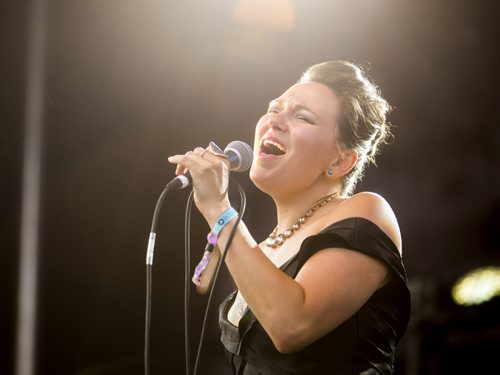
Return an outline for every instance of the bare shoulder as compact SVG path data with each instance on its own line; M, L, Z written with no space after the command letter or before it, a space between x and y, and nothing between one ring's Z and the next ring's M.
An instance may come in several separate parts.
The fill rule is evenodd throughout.
M401 253L402 245L401 235L398 222L393 210L385 198L378 194L370 192L361 192L345 200L339 207L339 213L344 217L361 217L371 221L384 231L392 240L396 245Z

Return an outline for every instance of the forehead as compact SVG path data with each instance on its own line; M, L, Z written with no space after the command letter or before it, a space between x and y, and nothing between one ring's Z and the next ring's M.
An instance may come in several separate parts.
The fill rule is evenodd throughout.
M276 100L285 104L304 106L321 116L332 116L336 117L340 109L340 101L336 94L329 88L325 85L317 82L301 82L292 86L287 90L278 98Z

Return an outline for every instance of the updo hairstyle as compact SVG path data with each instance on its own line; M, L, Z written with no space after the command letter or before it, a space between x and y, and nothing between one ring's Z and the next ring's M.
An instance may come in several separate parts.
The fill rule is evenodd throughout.
M341 153L351 150L357 151L358 157L357 162L348 174L343 177L341 196L350 196L353 192L356 185L361 179L366 165L370 163L375 164L375 156L379 151L381 145L387 143L388 138L392 136L386 117L391 110L391 106L382 96L377 86L371 82L362 68L350 62L339 60L316 64L308 68L300 78L299 82L315 82L324 84L332 90L341 101L341 116L338 120L338 148Z

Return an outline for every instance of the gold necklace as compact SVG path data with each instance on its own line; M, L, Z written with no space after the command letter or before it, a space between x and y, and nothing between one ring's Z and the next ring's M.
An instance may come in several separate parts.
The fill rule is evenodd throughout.
M324 197L317 201L317 203L307 211L306 211L304 215L299 218L296 223L291 226L291 227L278 235L277 232L278 227L276 226L273 231L268 237L265 242L266 246L270 247L274 249L280 246L298 230L299 230L304 223L321 207L332 201L337 194L333 193Z

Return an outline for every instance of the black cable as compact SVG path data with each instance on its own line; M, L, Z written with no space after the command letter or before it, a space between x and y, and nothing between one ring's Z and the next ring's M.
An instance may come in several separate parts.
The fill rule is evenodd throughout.
M145 375L150 375L151 371L150 354L151 328L152 293L152 269L154 245L156 236L156 231L159 215L164 198L169 191L167 186L160 195L157 201L154 212L153 217L149 239L146 260L146 295L145 318L145 334L144 357L144 365Z
M149 239L146 260L146 293L145 326L144 365L145 375L151 375L150 347L151 335L152 286L152 270L154 246L156 237L156 231L162 204L165 197L170 190L168 185L162 192L159 197L155 207ZM185 226L185 292L184 296L185 344L185 362L186 374L190 375L190 330L189 321L190 299L190 235L189 237L192 205L193 201L193 192L192 190L186 205ZM215 286L222 265L229 247L233 239L239 224L244 214L246 206L246 198L243 188L237 183L232 181L236 186L240 194L240 211L236 221L230 233L228 240L216 267L205 311L195 363L193 375L196 375L200 356L203 347L203 343L205 335L205 328Z
M246 197L244 191L240 185L236 182L232 181L238 190L240 194L240 205L239 214L235 223L231 231L226 244L217 265L214 275L205 311L204 316L200 337L194 368L193 375L197 375L198 366L201 353L205 336L205 332L206 324L215 286L217 281L220 270L232 241L236 232L238 226L242 218L243 218L246 206Z
M146 294L145 331L145 340L144 355L145 375L150 375L150 335L151 315L152 277L152 266L147 264L146 267Z

